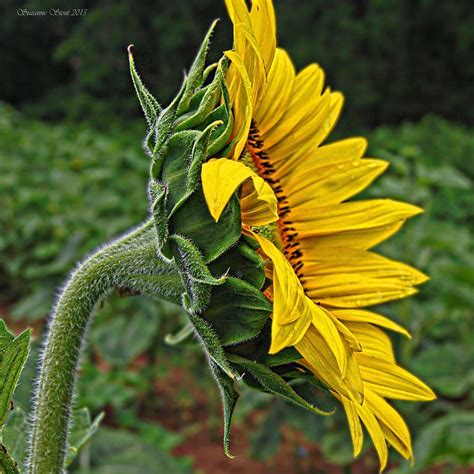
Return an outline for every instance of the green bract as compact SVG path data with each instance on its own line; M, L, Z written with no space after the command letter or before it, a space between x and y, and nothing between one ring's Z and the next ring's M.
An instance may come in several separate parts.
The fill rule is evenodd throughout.
M295 349L289 349L273 356L268 355L272 305L262 291L265 287L264 262L257 252L255 242L241 233L241 214L237 196L233 197L217 223L209 214L200 183L201 165L211 157L223 157L231 147L229 143L233 120L225 79L226 62L224 58L217 64L205 69L205 59L213 24L202 45L196 59L177 96L166 109L161 110L158 102L142 83L130 54L131 72L137 94L148 124L145 146L151 157L149 189L150 210L154 223L158 254L163 260L175 263L183 285L182 304L188 314L194 330L206 353L213 374L220 388L224 405L224 447L226 454L230 457L228 436L232 412L238 397L233 381L241 379L251 387L273 394L319 414L325 414L297 393L299 383L307 382L307 375L301 367L297 370L293 363L302 358ZM294 388L289 382L298 382Z

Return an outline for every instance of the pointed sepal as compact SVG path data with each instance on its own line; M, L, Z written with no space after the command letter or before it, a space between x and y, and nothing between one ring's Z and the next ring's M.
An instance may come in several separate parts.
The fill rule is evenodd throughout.
M224 452L228 458L234 458L230 451L230 434L232 417L239 395L234 386L234 381L223 372L219 366L210 361L209 364L214 377L220 390L223 406L224 423L223 446Z
M231 379L235 379L237 375L227 360L227 359L219 339L209 324L200 316L193 313L187 306L189 301L186 295L183 296L183 305L187 310L189 318L194 327L195 333L198 339L201 343L205 352L209 359L219 366L222 371Z
M210 287L223 284L226 277L215 278L210 272L202 255L194 244L189 240L179 235L172 235L170 238L170 246L173 253L182 278L182 282L189 300L187 309L194 313L202 313L209 303L211 290Z
M173 257L170 252L168 238L169 234L168 221L167 201L168 193L168 186L156 180L152 179L149 183L149 192L150 208L156 233L157 241L157 251L159 256L164 260L170 262Z
M334 412L327 412L320 409L311 404L303 398L279 375L267 367L254 361L249 360L234 354L227 354L228 360L233 363L237 370L249 372L267 391L296 405L316 414L325 416L333 414Z
M212 304L204 311L204 317L211 325L216 332L222 345L224 346L237 344L254 338L258 335L269 318L272 310L272 303L264 296L262 292L243 280L230 277L220 286L212 289Z
M192 98L197 89L203 85L204 73L206 62L207 53L211 36L218 21L216 19L212 24L207 33L196 56L196 57L187 77L185 89L181 98L177 109L178 115L180 115L188 110L189 105Z
M150 154L156 142L150 144L150 139L155 136L157 120L159 115L161 112L161 107L155 97L151 94L143 83L136 69L132 50L134 45L128 45L128 52L130 71L133 84L148 125L148 130L144 142L146 151Z

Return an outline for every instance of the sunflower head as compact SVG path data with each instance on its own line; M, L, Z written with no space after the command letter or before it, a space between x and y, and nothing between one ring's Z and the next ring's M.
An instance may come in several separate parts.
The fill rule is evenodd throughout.
M266 260L259 250L258 242L243 231L242 218L260 227L277 221L277 201L269 184L239 161L226 161L227 168L210 179L230 181L232 188L210 211L202 184L202 173L213 174L212 165L231 153L234 146L234 116L227 84L228 60L225 56L216 64L206 67L205 58L212 26L177 96L168 107L162 110L158 102L143 84L137 72L130 52L131 73L138 97L148 123L148 130L144 143L151 160L149 187L150 209L155 223L158 258L174 262L183 282L182 303L208 358L209 364L223 395L225 418L224 450L230 456L228 441L231 415L238 396L233 383L240 380L259 390L272 393L316 413L325 414L291 387L290 382L310 376L310 372L300 365L292 364L302 358L294 348L289 348L276 355L270 355L272 302L264 292L270 285L266 273Z
M410 434L402 418L385 399L428 400L435 396L423 382L397 365L386 329L409 335L401 326L366 307L409 296L428 278L416 269L374 253L371 249L397 231L407 219L421 212L417 206L385 199L348 201L386 170L386 161L364 157L367 142L361 137L325 144L341 112L343 95L324 86L324 71L314 63L297 73L287 52L277 47L275 17L271 0L253 0L250 10L244 0L225 0L234 29L234 45L217 64L206 67L205 58L213 24L176 98L164 111L142 83L131 60L132 78L149 126L144 145L151 158L149 190L151 211L155 222L158 257L176 263L184 288L182 300L223 396L225 425L224 448L229 456L228 435L232 412L238 397L234 384L238 379L256 389L273 394L315 413L329 415L314 405L320 389L332 395L347 413L356 456L361 451L364 425L374 443L383 470L387 461L387 445L391 445L406 458L412 458Z

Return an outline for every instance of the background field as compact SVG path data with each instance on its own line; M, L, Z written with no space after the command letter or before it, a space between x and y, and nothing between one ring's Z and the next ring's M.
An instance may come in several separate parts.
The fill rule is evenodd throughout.
M328 84L346 94L346 109L333 137L362 134L369 138L369 155L388 159L392 167L365 195L403 199L422 206L427 212L406 225L402 232L379 249L386 255L410 262L432 277L417 297L379 309L405 325L413 336L412 340L394 337L398 359L433 387L439 399L431 404L397 403L414 433L416 465L413 469L394 455L390 472L469 473L474 465L474 348L473 305L474 257L471 234L474 226L474 121L473 102L474 9L471 1L407 0L275 1L281 44L289 50L298 68L315 60L326 69ZM77 261L103 241L145 218L147 210L146 185L149 161L141 149L144 128L127 70L126 45L134 42L137 62L147 83L165 105L171 97L213 17L226 18L220 0L182 0L178 2L75 2L74 7L90 9L83 18L18 17L16 0L3 1L0 21L1 68L0 81L0 313L16 331L32 325L38 343L56 290ZM97 312L81 372L78 406L88 406L93 415L105 410L103 425L70 470L79 473L248 473L376 473L375 452L368 445L360 459L353 462L347 425L341 413L329 418L318 418L263 395L245 389L237 411L233 442L234 461L226 459L221 448L221 411L219 397L199 347L191 344L179 348L167 346L162 339L180 328L185 318L179 308L152 299L112 295ZM15 404L28 411L36 347L16 394ZM220 22L210 56L231 46L228 20ZM20 6L29 10L57 8L53 1L27 1Z

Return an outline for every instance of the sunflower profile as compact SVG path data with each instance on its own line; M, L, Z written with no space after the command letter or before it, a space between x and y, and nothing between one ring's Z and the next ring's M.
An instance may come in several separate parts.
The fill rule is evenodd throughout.
M381 159L363 158L367 144L364 138L351 138L323 145L337 120L343 104L343 95L324 87L324 71L314 63L297 73L286 51L276 46L276 22L271 0L253 0L250 11L244 0L225 0L234 28L234 48L225 53L230 63L225 77L234 117L231 140L225 157L210 160L203 165L201 176L204 194L211 215L218 221L231 196L237 192L240 199L243 233L255 240L263 257L267 260L266 274L272 284L263 290L273 304L270 354L274 354L293 346L301 355L300 363L326 385L343 406L347 416L356 455L361 451L363 438L362 423L373 440L383 470L387 462L387 443L408 459L412 458L410 434L404 420L385 399L430 400L436 396L423 382L397 365L390 340L382 328L408 335L407 331L387 318L364 308L413 295L427 278L423 273L409 266L374 253L369 250L395 233L407 219L423 212L419 207L387 199L347 201L369 186L389 165Z

